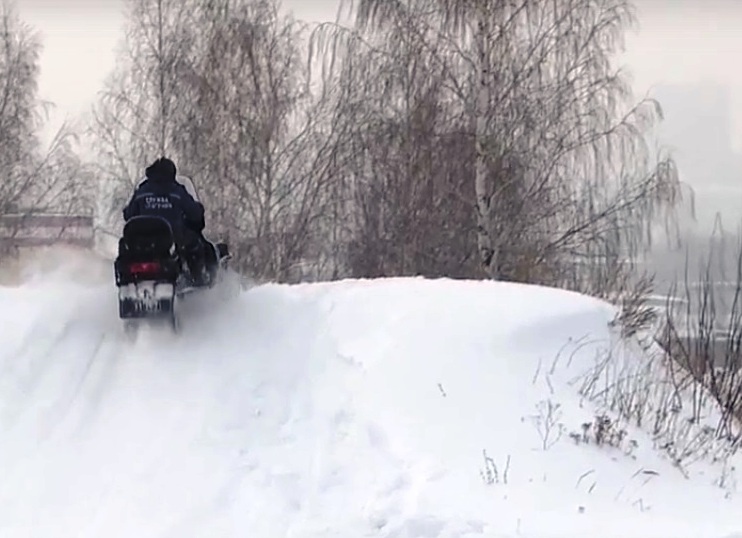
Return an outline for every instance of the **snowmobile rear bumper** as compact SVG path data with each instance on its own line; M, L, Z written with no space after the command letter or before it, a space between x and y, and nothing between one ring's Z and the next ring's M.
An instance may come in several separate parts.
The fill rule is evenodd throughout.
M146 281L137 283L130 283L119 286L119 318L124 319L133 319L163 317L169 317L174 313L175 289L173 284L169 282Z

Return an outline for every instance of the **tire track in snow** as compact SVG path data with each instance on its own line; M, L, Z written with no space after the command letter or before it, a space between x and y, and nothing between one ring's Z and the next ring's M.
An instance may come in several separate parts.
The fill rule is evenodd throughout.
M113 344L111 336L104 333L97 339L91 352L86 354L88 358L78 363L75 373L71 373L67 381L64 385L69 387L60 397L53 410L46 419L46 437L50 437L56 432L61 431L66 422L73 422L72 416L77 407L77 426L69 426L76 434L80 434L85 426L91 419L97 409L97 405L103 396L106 382L113 374L112 369L120 352ZM92 384L90 390L85 390ZM95 397L90 397L91 391ZM83 398L87 393L88 397Z
M7 431L13 429L19 422L26 411L24 401L31 398L37 391L49 369L49 364L53 359L55 350L67 335L70 327L70 321L65 321L60 330L56 332L48 339L43 337L36 328L42 326L41 322L34 324L31 331L26 335L21 346L15 350L12 355L6 356L2 376L5 394L3 400L4 408L0 409L0 429ZM39 338L43 340L43 344L38 343Z
M118 351L110 346L113 323L117 321L110 294L102 287L84 288L77 286L65 287L44 286L40 289L16 290L6 291L11 296L4 299L26 316L31 316L33 320L29 323L9 318L15 331L8 332L10 343L6 352L0 351L0 382L3 396L0 402L0 432L6 432L11 438L29 434L39 442L51 440L75 406L97 361L114 358ZM13 339L17 339L17 344L12 346Z
M94 345L92 352L88 354L88 359L80 364L79 374L69 376L72 378L77 378L77 380L64 383L62 386L70 386L70 390L63 390L58 399L46 417L46 425L42 428L47 432L42 436L45 438L49 437L65 418L77 399L88 373L98 354L106 336L102 336Z
M86 427L94 421L100 410L100 405L104 398L115 377L115 373L121 361L122 353L120 346L122 342L118 339L110 339L105 337L101 346L104 350L108 347L105 353L101 353L90 362L84 380L81 384L79 393L76 398L77 402L84 400L84 404L80 404L76 424L72 431L74 435L81 435Z

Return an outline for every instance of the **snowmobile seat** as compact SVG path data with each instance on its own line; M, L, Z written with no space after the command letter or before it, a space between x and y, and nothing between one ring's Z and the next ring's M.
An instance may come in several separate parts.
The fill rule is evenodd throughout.
M122 240L120 246L120 254L129 259L136 258L167 258L172 257L175 251L174 237L172 229L168 221L160 217L152 216L137 216L128 220L124 226Z
M170 224L164 219L154 216L137 216L128 220L124 227L122 237L119 242L119 253L114 262L114 266L117 286L121 286L144 280L169 281L175 281L178 273L178 265L174 239Z

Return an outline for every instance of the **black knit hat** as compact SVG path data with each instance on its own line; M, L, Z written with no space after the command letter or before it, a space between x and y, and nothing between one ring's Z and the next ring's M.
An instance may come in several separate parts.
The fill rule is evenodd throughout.
M159 181L175 181L177 173L177 168L173 161L165 157L161 157L148 167L145 172L148 179Z

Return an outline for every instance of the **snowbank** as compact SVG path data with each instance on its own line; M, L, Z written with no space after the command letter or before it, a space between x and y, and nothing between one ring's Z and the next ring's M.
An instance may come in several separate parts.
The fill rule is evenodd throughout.
M122 335L116 313L114 287L38 282L0 290L0 537L52 537L361 537L691 537L728 538L742 532L741 501L734 491L731 456L723 464L673 464L668 451L656 448L672 431L652 436L650 423L643 430L621 423L626 434L595 444L596 418L606 410L593 404L635 388L656 387L656 378L612 388L619 374L657 371L641 353L619 346L611 329L612 309L598 300L559 290L499 283L392 279L289 286L263 284L222 305L205 302L186 316L187 333L178 337L152 330L130 344ZM661 401L659 389L640 401Z

